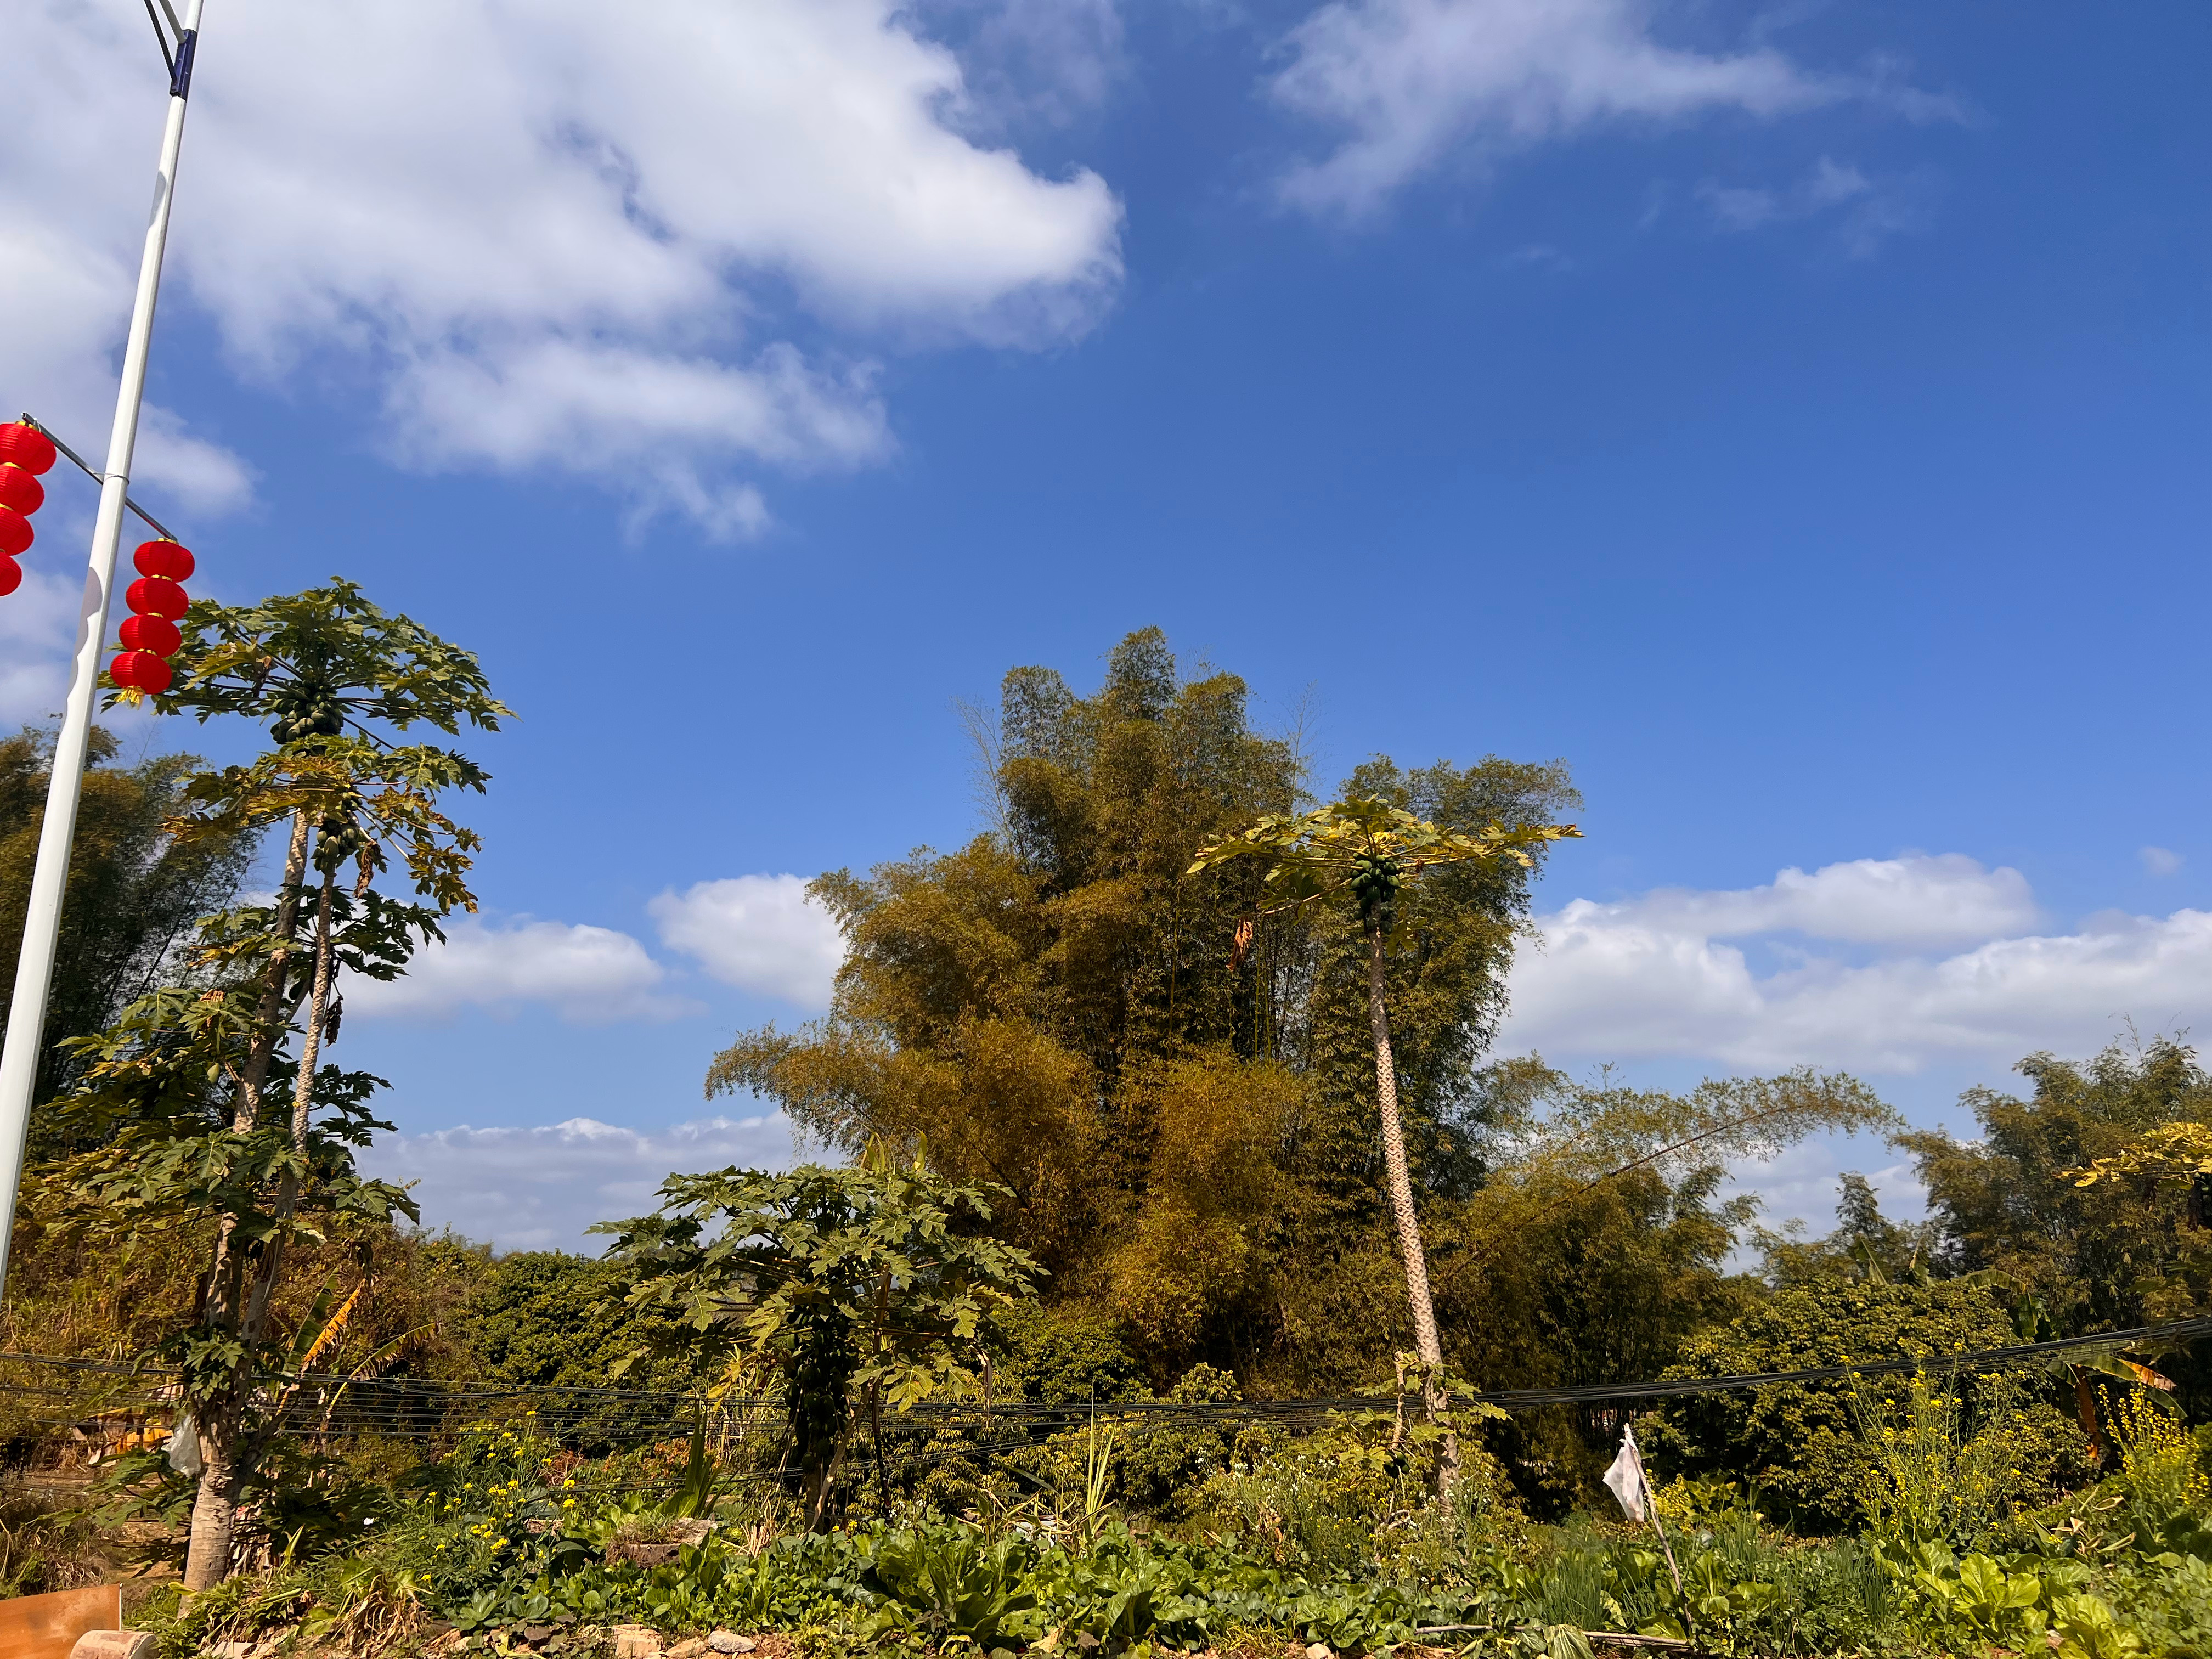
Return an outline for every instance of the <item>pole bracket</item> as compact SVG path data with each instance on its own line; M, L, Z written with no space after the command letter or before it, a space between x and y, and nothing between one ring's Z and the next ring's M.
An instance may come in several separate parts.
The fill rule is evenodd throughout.
M187 100L194 60L198 31L187 29L180 35L177 53L172 68L171 93L173 97L179 100Z

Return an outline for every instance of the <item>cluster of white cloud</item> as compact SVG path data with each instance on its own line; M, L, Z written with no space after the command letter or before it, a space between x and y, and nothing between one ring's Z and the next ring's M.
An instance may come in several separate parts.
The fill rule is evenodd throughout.
M1720 1068L1768 1070L1808 1063L1898 1075L1955 1063L2007 1062L2039 1048L2083 1054L2124 1033L2129 1017L2148 1030L2200 1024L2212 1001L2212 912L2181 908L2163 918L2104 914L2067 933L2047 931L2021 872L1949 854L1841 862L1745 890L1659 889L1631 900L1571 902L1537 921L1541 943L1516 959L1503 1049L1539 1049L1557 1063L1674 1059ZM772 1116L711 1120L648 1133L580 1117L544 1127L449 1130L383 1143L375 1167L390 1178L418 1179L429 1218L468 1217L467 1228L507 1248L575 1245L589 1221L640 1212L668 1169L788 1161L788 1124ZM464 920L396 986L347 985L348 1007L359 1015L422 1020L542 1004L576 1024L665 1019L699 1009L671 987L676 975L629 933L526 918L497 926ZM702 882L649 902L662 946L714 980L811 1012L824 1008L844 945L836 924L795 875L760 874ZM1845 1151L1825 1139L1741 1174L1776 1216L1805 1216L1821 1224ZM1903 1167L1876 1171L1894 1209L1910 1213L1918 1189Z
M81 609L82 574L58 575L27 558L22 583L0 606L0 724L38 722L60 712L66 691L64 651L73 639Z
M445 939L418 951L404 976L389 982L349 975L343 986L349 1015L446 1020L469 1008L507 1014L526 1003L549 1006L573 1024L599 1024L633 1019L659 1020L696 1011L697 1005L659 990L669 972L631 935L604 927L517 917L502 927L464 915L447 924Z
M753 875L697 883L682 893L664 892L647 905L665 945L694 958L711 977L741 989L777 998L814 1012L828 1007L835 975L844 957L844 939L832 915L806 893L806 882L797 875Z
M702 1012L702 1004L665 989L671 970L632 935L606 927L518 917L497 925L465 915L447 926L446 939L418 951L405 976L390 983L349 975L343 989L349 1016L444 1021L467 1009L507 1014L528 1003L547 1007L573 1024L592 1025L632 1020L661 1021ZM665 947L690 959L711 979L813 1012L826 1008L845 945L834 917L807 895L805 880L793 874L759 874L701 882L681 892L665 891L647 904Z
M1658 891L1613 903L1578 899L1538 920L1540 948L1522 951L1511 974L1512 1011L1500 1040L1510 1048L1576 1059L1692 1058L1755 1070L1809 1063L1905 1074L1950 1060L2007 1060L2041 1048L2083 1053L2124 1034L2127 1018L2150 1030L2200 1024L2212 1000L2212 912L2181 908L2163 918L2103 914L2066 933L2028 932L2037 917L2027 883L2018 872L1953 855L1838 863L1810 874L1787 869L1770 885L1733 892ZM1768 941L1778 964L1762 975L1739 941Z
M244 369L273 378L300 362L371 380L381 398L387 449L416 465L556 466L624 479L724 530L757 528L765 511L746 466L843 467L878 459L890 444L866 349L949 339L1048 344L1086 328L1118 283L1121 204L1093 172L1049 179L955 129L965 88L954 56L919 35L893 0L679 0L610 17L584 0L545 0L520 14L491 0L404 0L349 9L234 0L210 10L200 54L172 246L172 270ZM119 333L139 247L163 78L148 21L132 9L36 0L10 27L11 112L40 141L0 157L0 301L39 324L11 344L17 394L97 445L112 385L103 359ZM245 467L155 414L140 473L211 507L242 496Z
M1727 232L1744 232L1832 215L1835 234L1844 252L1853 258L1869 258L1893 235L1923 228L1929 216L1929 179L1921 173L1877 182L1854 166L1838 164L1823 155L1800 181L1783 188L1724 185L1709 178L1698 186L1697 196L1716 226Z
M1330 0L1291 31L1285 45L1290 59L1269 82L1273 96L1287 109L1344 135L1331 154L1290 170L1279 184L1285 202L1317 213L1356 216L1376 210L1405 184L1449 159L1480 164L1510 152L1609 124L1638 123L1648 129L1723 110L1765 119L1856 99L1919 119L1956 118L1956 104L1877 76L1811 73L1766 44L1736 52L1702 52L1662 44L1654 34L1650 7L1636 0Z
M228 0L208 20L171 249L171 292L211 317L235 367L272 384L311 367L324 385L366 389L390 458L419 468L568 469L734 537L767 524L760 471L863 466L894 446L873 364L883 352L949 341L1045 346L1084 332L1119 288L1122 205L1095 172L1043 177L995 137L1010 118L1093 106L1123 74L1123 23L1112 0L677 0L608 21L585 0L544 0L522 15L492 0L403 0L352 9ZM1328 0L1280 40L1266 89L1279 105L1343 137L1333 153L1281 173L1283 200L1323 214L1362 213L1448 155L1484 157L1623 119L1658 125L1723 108L1763 118L1857 98L1926 118L1954 110L1875 77L1812 73L1765 44L1711 52L1661 44L1639 0ZM163 78L149 28L132 9L33 0L9 29L12 113L40 142L0 155L0 305L39 324L10 340L9 393L99 450L112 396L111 365L138 257ZM209 513L249 496L252 469L160 406L149 409L137 481ZM1831 164L1796 191L1711 185L1708 204L1723 224L1775 220L1845 199L1887 200L1847 167Z
M1751 1069L1813 1063L1901 1074L1950 1060L2012 1058L2039 1047L2084 1051L2118 1036L2127 1018L2150 1030L2191 1024L2212 1005L2212 912L2183 908L2162 917L2102 913L2065 932L2047 929L2021 872L1948 854L1841 862L1746 890L1662 889L1611 902L1577 899L1538 919L1539 941L1516 959L1504 1046L1577 1060L1692 1059ZM670 1018L699 1007L669 988L671 971L631 935L602 927L522 919L498 927L465 919L397 985L349 984L349 1007L368 1016L445 1018L463 1007L501 1010L538 1002L578 1023ZM826 1008L845 945L836 922L793 874L759 874L701 882L649 902L661 945L717 981L811 1012Z
M501 1250L544 1249L597 1250L607 1241L586 1237L590 1225L650 1212L658 1186L672 1171L696 1171L729 1166L780 1168L793 1162L793 1138L780 1114L736 1119L716 1116L652 1133L619 1127L581 1116L546 1127L477 1129L464 1126L428 1133L380 1137L364 1158L365 1169L380 1178L410 1184L427 1227L451 1226L478 1242L494 1242Z

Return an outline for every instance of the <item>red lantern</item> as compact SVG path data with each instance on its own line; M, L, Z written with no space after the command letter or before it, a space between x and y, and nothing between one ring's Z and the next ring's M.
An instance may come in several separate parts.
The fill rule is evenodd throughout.
M34 539L34 534L24 514L12 507L0 507L0 555L13 558L28 549Z
M11 556L0 556L0 598L12 593L21 583L22 574L21 568Z
M22 422L0 423L0 462L15 465L33 475L46 473L55 463L58 453L54 445L43 433Z
M37 511L45 500L45 492L36 477L21 467L11 465L0 465L0 504L27 516Z
M116 657L109 667L110 678L118 686L157 695L167 690L173 679L170 665L160 657L146 651L128 651Z
M184 589L173 581L162 577L148 576L132 582L126 591L126 602L130 609L137 614L161 617L173 620L184 615L188 606L188 599Z
M123 621L118 630L120 642L126 650L145 652L166 659L174 654L181 646L180 634L173 623L159 616L132 615Z
M194 574L195 561L189 550L173 540L163 539L144 542L134 552L134 564L143 575L171 579L181 582Z

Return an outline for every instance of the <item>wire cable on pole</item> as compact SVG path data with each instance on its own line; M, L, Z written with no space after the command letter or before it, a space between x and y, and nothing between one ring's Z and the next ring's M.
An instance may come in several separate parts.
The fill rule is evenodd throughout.
M22 423L36 429L46 437L61 454L95 483L105 483L104 475L93 468L50 428L26 411L20 417ZM160 536L169 540L179 539L125 494L125 507Z

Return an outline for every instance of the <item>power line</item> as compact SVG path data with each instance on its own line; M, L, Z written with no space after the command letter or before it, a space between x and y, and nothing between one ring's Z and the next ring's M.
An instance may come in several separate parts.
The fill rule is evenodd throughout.
M286 1418L292 1427L311 1421L337 1433L356 1428L412 1438L449 1435L462 1426L456 1416L518 1414L501 1407L526 1407L542 1430L590 1431L594 1438L662 1437L687 1430L702 1408L696 1395L665 1390L566 1385L494 1388L413 1378L350 1378L337 1373L267 1374L259 1382L286 1397ZM1457 1398L1513 1412L1556 1405L1602 1405L1907 1372L1978 1373L2015 1369L2093 1349L2112 1352L2212 1334L2212 1316L1979 1351L1878 1358L1776 1372L1486 1391ZM1266 1401L1199 1402L1152 1400L1065 1402L925 1401L895 1415L900 1425L934 1431L1027 1430L1030 1437L1080 1427L1095 1419L1123 1425L1310 1420L1337 1413L1388 1409L1397 1396L1371 1394ZM19 1365L65 1376L139 1381L130 1400L110 1400L100 1414L168 1409L179 1400L176 1372L129 1363L0 1352L0 1366ZM786 1402L767 1396L726 1396L705 1407L714 1419L734 1425L781 1413ZM64 1390L56 1383L0 1379L0 1396L51 1396ZM60 1416L27 1420L64 1422L76 1419ZM1022 1443L993 1442L990 1451Z

